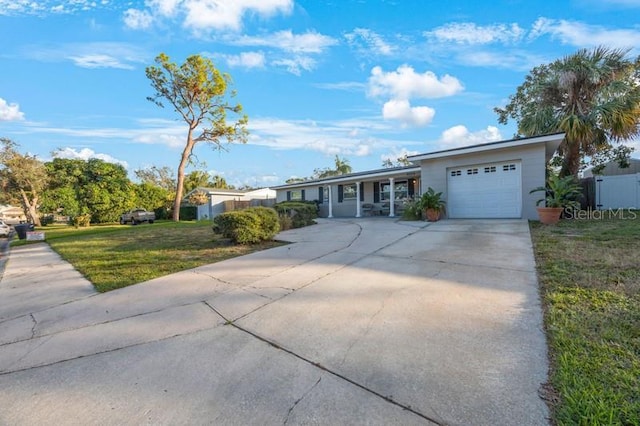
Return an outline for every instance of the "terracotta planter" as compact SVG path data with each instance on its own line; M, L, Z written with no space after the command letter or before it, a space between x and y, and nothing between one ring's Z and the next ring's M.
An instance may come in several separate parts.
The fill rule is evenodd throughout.
M541 223L546 224L555 224L559 222L562 213L564 209L563 208L541 207L537 207L538 215Z
M438 221L440 218L441 213L440 210L434 209L426 209L425 212L425 216L426 214L427 221L432 222Z

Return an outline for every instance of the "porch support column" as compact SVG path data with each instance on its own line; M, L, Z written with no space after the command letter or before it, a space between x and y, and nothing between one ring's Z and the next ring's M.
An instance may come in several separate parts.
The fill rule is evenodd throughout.
M356 182L356 202L357 200L356 207L356 218L360 218L361 216L361 207L360 185L361 183L360 182Z
M389 217L394 217L395 215L395 191L394 178L392 177L393 178L389 178L390 184L390 207L389 205L390 210Z
M331 185L328 185L328 218L333 218L332 207L332 189Z

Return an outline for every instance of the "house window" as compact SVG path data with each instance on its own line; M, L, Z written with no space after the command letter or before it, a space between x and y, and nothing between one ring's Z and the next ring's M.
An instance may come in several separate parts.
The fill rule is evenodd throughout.
M451 176L453 177L457 176L461 176L461 170L454 170L452 171L451 172Z
M290 193L290 200L293 201L301 201L302 199L302 190L291 190Z
M328 203L329 201L329 187L324 187L323 190L323 203Z
M408 181L399 181L394 183L394 192L395 200L399 200L408 198ZM380 182L380 201L390 201L391 196L390 191L391 186L389 182Z
M516 170L516 165L514 164L505 164L507 165L503 165L503 171L512 171Z
M489 167L485 167L484 169L484 173L492 173L496 172L496 166L491 166Z
M476 168L472 168L474 169L467 169L467 175L473 175L478 174L478 169Z
M344 185L343 188L343 201L352 200L356 200L357 195L356 184L353 184L349 185Z

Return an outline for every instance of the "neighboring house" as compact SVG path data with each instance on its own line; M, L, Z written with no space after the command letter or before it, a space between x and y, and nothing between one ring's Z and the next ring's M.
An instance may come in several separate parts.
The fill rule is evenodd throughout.
M602 172L594 176L591 169L586 170L584 174L586 178L594 177L595 183L595 205L597 210L620 209L632 208L635 209L640 209L640 159L630 159L630 166L626 168L620 168L617 162L611 162L606 165Z
M197 220L211 219L222 213L242 207L255 206L262 205L267 206L275 204L276 192L269 188L264 188L248 191L199 187L191 191L185 195L184 200L186 202L191 194L198 191L204 192L208 198L208 203L197 206Z
M13 225L23 223L27 221L27 219L22 208L8 205L0 205L0 220L4 221L6 224Z
M545 185L545 173L546 165L564 138L564 133L509 140L427 153L407 157L415 165L403 167L369 171L297 183L275 187L278 202L288 200L313 200L319 203L321 217L358 217L376 213L396 217L402 208L403 199L418 196L430 186L442 193L447 203L446 213L448 218L516 218L537 219L536 204L540 194L529 194L532 189Z

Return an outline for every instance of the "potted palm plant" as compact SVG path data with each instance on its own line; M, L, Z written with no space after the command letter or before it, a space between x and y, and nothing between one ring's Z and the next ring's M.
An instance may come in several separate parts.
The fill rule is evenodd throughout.
M567 208L578 208L579 204L577 200L582 194L582 189L573 176L560 177L556 175L550 175L548 179L545 187L539 187L530 191L530 193L539 192L545 192L545 197L537 201L537 210L541 223L546 224L555 224L560 220L562 212ZM546 207L538 206L544 202Z
M438 221L445 209L446 202L442 198L442 192L435 192L434 188L429 187L425 193L423 193L419 201L421 209L425 210L425 215L428 221Z

